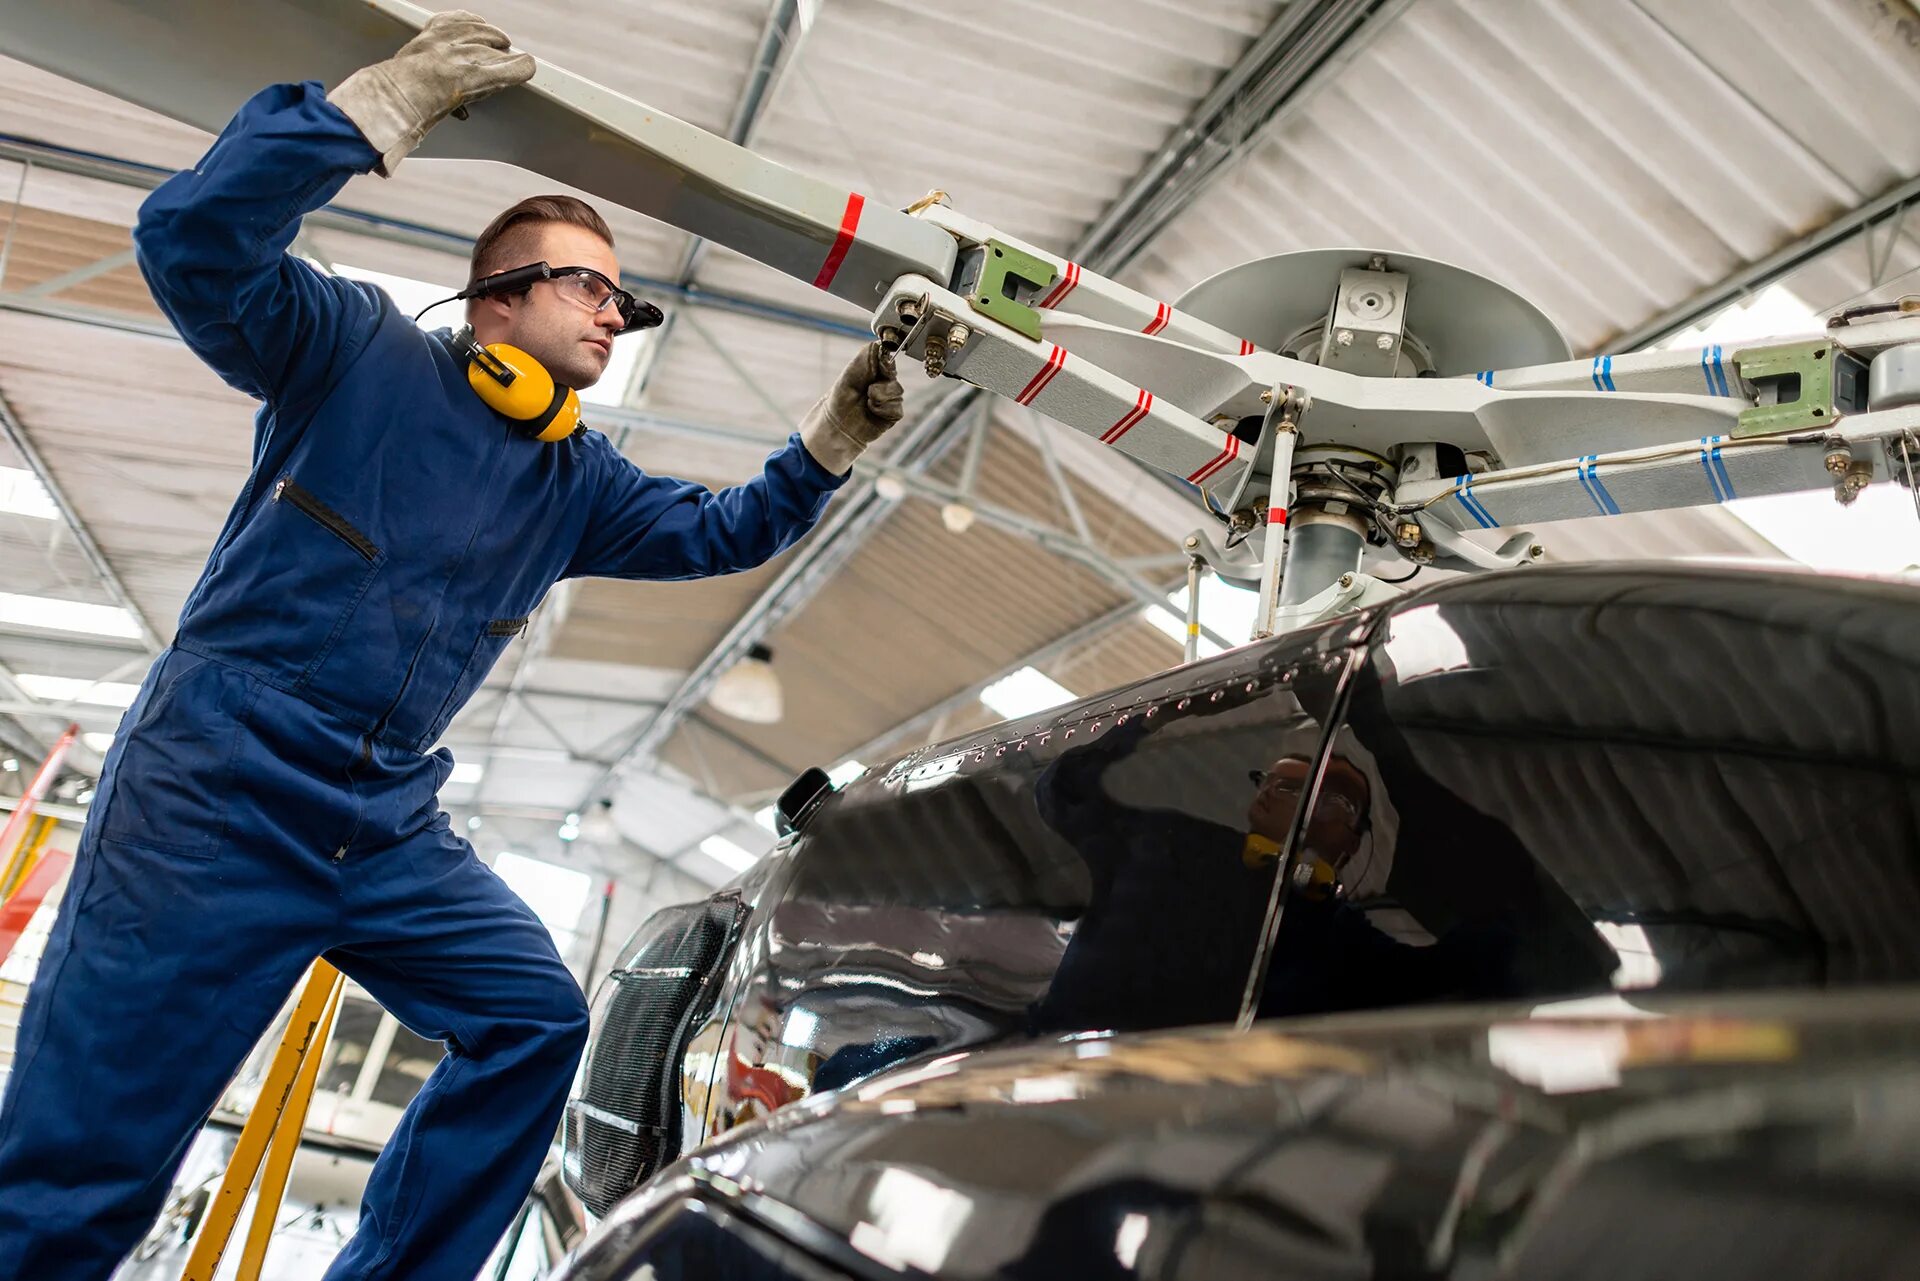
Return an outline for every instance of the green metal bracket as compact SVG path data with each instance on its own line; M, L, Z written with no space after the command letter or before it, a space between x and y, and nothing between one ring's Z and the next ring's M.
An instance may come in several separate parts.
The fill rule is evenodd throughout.
M1779 346L1741 350L1733 356L1738 375L1756 386L1764 403L1742 411L1732 433L1736 438L1826 426L1835 418L1834 377L1835 345L1830 341L1820 340Z
M1052 285L1057 273L1053 266L1033 255L996 240L989 240L985 245L980 270L968 297L972 309L1036 341L1041 337L1040 321L1036 310L1016 300L1013 293L1015 284L1023 284L1042 291Z

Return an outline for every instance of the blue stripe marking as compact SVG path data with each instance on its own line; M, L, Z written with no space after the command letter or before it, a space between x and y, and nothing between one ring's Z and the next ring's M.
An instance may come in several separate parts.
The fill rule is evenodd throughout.
M1722 437L1714 436L1701 438L1700 460L1708 479L1711 491L1716 502L1725 503L1735 496L1721 459L1718 443Z
M1717 476L1722 490L1729 500L1737 497L1724 463L1719 445L1716 443L1711 450L1711 465ZM1712 438L1717 442L1721 438Z
M1600 376L1601 357L1594 357L1590 376L1596 391L1604 391Z
M1701 367L1708 394L1720 396L1727 396L1731 395L1725 371L1723 346L1712 345L1702 349L1701 357Z
M1471 474L1456 477L1456 495L1461 505L1478 523L1483 528L1497 528L1498 523L1485 508L1480 501L1471 494Z
M1617 390L1611 375L1611 355L1594 357L1590 376L1596 391L1611 392Z
M1484 385L1492 388L1494 370L1485 370L1476 374L1476 380Z
M1583 490L1600 511L1604 514L1604 508L1589 482L1584 461L1577 470L1577 476Z
M1603 515L1620 515L1621 511L1600 479L1597 469L1597 455L1588 455L1581 463L1578 474L1583 487Z

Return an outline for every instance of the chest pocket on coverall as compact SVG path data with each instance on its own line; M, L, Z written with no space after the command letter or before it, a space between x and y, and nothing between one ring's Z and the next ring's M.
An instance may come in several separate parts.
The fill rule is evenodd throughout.
M489 621L481 629L466 660L441 707L417 745L422 750L440 737L453 717L484 680L510 642L526 630L529 619L524 616Z
M333 649L386 558L386 554L344 516L286 474L273 485L269 513L276 516L269 556L287 566L296 585L293 600L280 602L283 617L291 624L290 657L298 661L300 643L311 644L314 637L323 638L305 662L297 683L303 688Z

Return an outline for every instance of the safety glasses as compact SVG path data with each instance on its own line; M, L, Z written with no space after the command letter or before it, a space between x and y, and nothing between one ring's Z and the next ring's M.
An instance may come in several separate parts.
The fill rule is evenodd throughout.
M658 308L642 302L598 271L582 266L562 266L551 269L550 281L564 299L596 315L611 305L615 307L623 322L623 331L659 326L663 318Z
M544 261L489 275L455 297L461 299L522 292L543 281L553 284L565 299L596 315L610 305L615 307L622 321L621 333L647 329L660 325L665 317L658 307L638 299L599 271L581 265L552 267Z

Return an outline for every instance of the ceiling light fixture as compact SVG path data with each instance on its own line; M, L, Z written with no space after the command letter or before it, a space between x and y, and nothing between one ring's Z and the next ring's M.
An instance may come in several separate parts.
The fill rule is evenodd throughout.
M707 703L718 711L733 718L755 724L773 724L781 720L783 713L783 693L780 681L772 666L773 653L766 645L756 643L749 647L748 653L718 678L707 695Z
M597 845L615 845L620 839L619 830L611 815L612 801L603 798L596 803L579 823L581 835L590 842Z
M954 535L964 535L973 525L977 517L975 510L969 505L959 502L949 502L942 507L941 516L945 528Z

